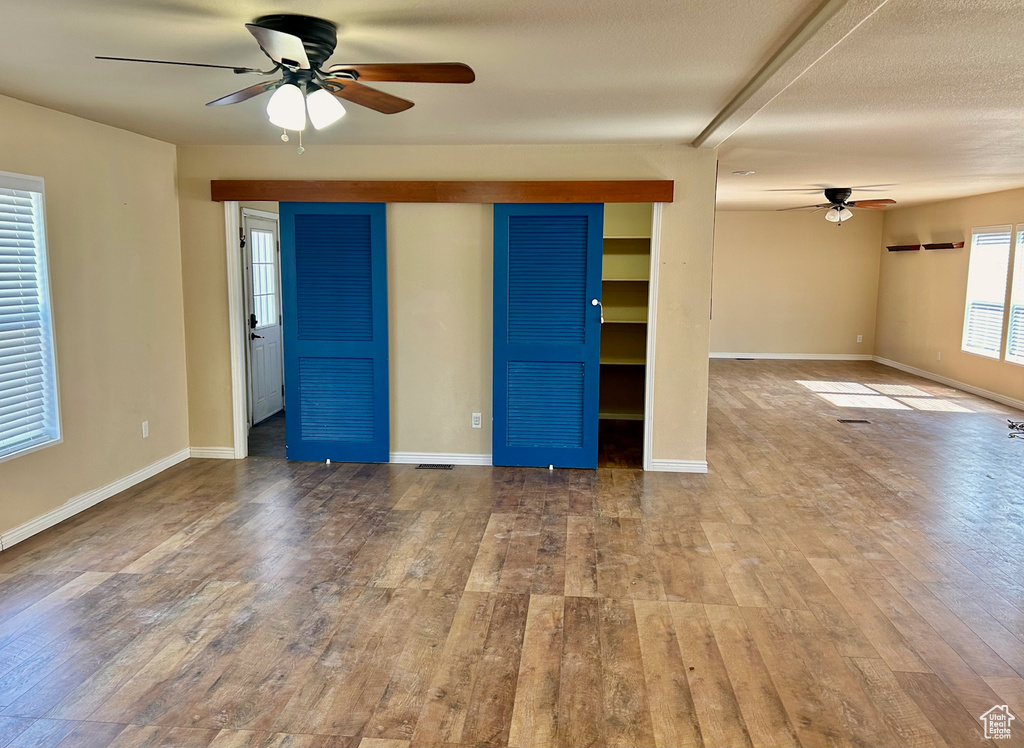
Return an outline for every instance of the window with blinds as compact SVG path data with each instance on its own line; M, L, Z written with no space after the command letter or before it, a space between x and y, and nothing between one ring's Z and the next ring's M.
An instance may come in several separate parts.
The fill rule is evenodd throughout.
M0 460L59 441L60 429L46 253L43 179L0 172Z
M1011 280L1010 309L1007 334L1006 355L1006 360L1019 364L1024 364L1024 232L1018 225L1016 235L1016 249L1014 255L1014 267Z
M969 265L962 349L968 352L998 359L1001 355L1003 339L1003 322L1009 263L1012 239L1012 227L1006 226L973 230Z

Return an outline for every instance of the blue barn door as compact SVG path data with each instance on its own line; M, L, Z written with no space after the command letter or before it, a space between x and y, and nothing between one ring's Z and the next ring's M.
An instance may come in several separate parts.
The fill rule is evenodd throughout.
M493 432L492 461L494 465L593 468L597 466L597 449L601 307L592 302L601 299L603 204L502 205L494 205L494 305Z
M389 462L389 419L385 204L281 203L280 207L281 253L285 373L287 413L286 422L287 456L289 460L360 462Z

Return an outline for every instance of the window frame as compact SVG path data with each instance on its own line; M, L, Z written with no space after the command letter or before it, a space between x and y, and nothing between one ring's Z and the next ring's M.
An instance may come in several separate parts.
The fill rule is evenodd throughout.
M1015 224L1012 229L1012 237L1004 305L1004 340L1001 353L1003 362L1016 366L1024 366L1024 355L1011 359L1010 346L1011 340L1010 336L1013 308L1012 304L1015 275L1018 269L1016 263L1021 262L1020 272L1024 275L1024 252L1021 248L1021 239L1024 232L1024 224ZM1024 298L1021 298L1022 304L1024 306Z
M52 417L54 425L55 436L39 442L35 442L5 454L0 452L0 464L62 443L64 435L61 414L59 374L55 328L49 252L49 235L46 219L46 200L45 181L43 177L10 172L0 171L0 188L39 193L39 214L37 218L40 237L38 254L39 274L38 295L44 306L41 320L44 336L48 336L49 354L52 369L48 384L52 397Z
M992 361L1006 361L1005 354L1007 344L1008 304L1015 255L1016 237L1016 226L1011 223L971 228L971 240L965 284L962 321L961 343L960 352ZM998 347L994 353L988 353L976 348L968 348L967 341L969 321L969 303L968 293L970 288L971 262L974 258L975 237L980 235L1010 233L1010 243L1004 287Z

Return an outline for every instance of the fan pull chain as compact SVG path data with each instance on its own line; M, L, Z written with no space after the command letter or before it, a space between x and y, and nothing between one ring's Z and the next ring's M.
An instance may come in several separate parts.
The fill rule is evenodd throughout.
M302 144L302 132L300 129L299 133L299 145L297 149L297 153L301 155L306 150Z
M281 136L281 140L284 142L288 142L289 141L289 137L286 129L284 129Z

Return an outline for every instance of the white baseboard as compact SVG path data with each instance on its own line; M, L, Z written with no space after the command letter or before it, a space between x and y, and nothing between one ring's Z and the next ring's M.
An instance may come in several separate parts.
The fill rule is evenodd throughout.
M190 447L190 455L193 458L208 459L236 459L235 449L228 447Z
M797 353L743 353L721 352L710 352L709 357L713 359L738 359L789 360L850 361L869 361L873 359L873 355L867 354L819 354Z
M708 463L704 461L669 460L659 459L651 459L648 463L646 470L654 472L698 473L708 473Z
M397 464L441 464L464 465L476 465L491 466L493 457L489 454L461 454L427 453L396 452L390 454L390 463Z
M1024 401L1003 395L955 380L918 368L880 357L874 355L873 360L878 363L927 379L1003 404L1020 410L1024 411Z
M189 458L190 450L186 448L102 487L75 496L60 506L0 535L0 550L4 550L85 510Z

